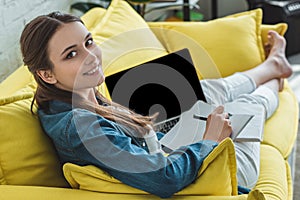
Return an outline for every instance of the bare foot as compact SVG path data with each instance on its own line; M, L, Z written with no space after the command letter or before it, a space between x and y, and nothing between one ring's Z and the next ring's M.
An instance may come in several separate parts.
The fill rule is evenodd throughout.
M292 69L285 55L285 53L286 41L284 37L280 35L275 31L269 31L268 34L270 48L269 50L269 54L267 59L271 60L274 64L275 68L274 69L280 78L288 78L292 73Z

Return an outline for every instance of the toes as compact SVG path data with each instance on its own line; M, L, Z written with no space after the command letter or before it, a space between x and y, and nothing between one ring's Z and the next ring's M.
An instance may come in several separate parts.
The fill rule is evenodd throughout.
M286 44L285 38L276 32L277 31L270 30L268 33L269 42L271 45L271 47L270 54L274 52L275 54L280 53L280 54L284 54L285 50Z
M268 38L272 40L274 40L275 38L279 38L282 36L280 35L279 34L279 33L273 30L269 30L268 33Z

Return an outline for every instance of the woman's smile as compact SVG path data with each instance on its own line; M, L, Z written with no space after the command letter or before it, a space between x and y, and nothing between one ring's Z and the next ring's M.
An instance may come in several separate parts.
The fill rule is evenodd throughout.
M94 75L98 75L100 72L101 67L100 64L98 65L94 68L82 74L84 75L88 75L89 76Z

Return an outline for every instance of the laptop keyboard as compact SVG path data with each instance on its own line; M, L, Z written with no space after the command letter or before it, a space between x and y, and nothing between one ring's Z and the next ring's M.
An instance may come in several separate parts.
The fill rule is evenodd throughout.
M180 118L181 117L178 116L171 118L164 121L158 123L154 125L155 130L159 132L166 133L172 128L176 125Z

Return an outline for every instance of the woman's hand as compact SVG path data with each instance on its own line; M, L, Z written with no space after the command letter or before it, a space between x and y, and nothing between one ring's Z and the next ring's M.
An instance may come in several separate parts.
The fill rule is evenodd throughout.
M231 135L232 129L230 122L228 118L228 113L224 113L224 108L223 106L219 106L208 116L206 124L206 129L203 138L205 140L214 140L212 141L220 142Z

